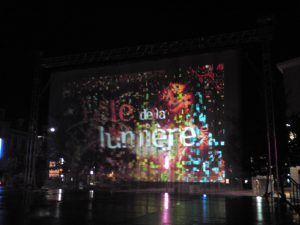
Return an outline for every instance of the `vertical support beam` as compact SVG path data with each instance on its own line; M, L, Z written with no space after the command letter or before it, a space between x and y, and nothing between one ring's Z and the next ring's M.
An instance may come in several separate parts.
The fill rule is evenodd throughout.
M265 88L265 101L266 109L267 135L268 149L269 171L269 177L272 173L272 168L274 164L275 169L276 185L276 191L279 196L280 190L280 179L279 175L278 158L277 140L276 131L276 125L274 107L273 85L271 71L272 71L271 67L270 46L270 40L266 40L262 42L262 59L264 76ZM270 184L270 182L267 183Z
M264 84L264 93L266 121L266 132L267 138L268 158L268 171L265 195L268 196L269 185L271 188L271 193L273 192L272 188L273 188L272 184L270 181L270 177L272 174L272 152L271 145L270 124L270 114L269 93L269 78L268 80L270 69L270 65L269 59L270 57L268 52L268 48L263 42L262 47L262 61L264 80L263 78ZM269 44L267 43L266 43L267 46Z
M30 118L28 130L29 133L28 138L28 142L25 160L24 184L26 188L34 188L36 184L35 175L35 160L37 149L38 144L37 139L38 124L39 104L39 97L40 73L40 69L39 56L35 56L37 57L35 64L34 78L33 81L32 92L31 105Z

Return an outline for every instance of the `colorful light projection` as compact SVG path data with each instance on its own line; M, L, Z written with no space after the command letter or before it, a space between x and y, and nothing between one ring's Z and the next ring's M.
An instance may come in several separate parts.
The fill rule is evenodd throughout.
M99 167L106 167L106 170L113 171L118 179L127 180L159 182L163 181L178 182L225 182L225 164L222 156L225 145L224 112L224 64L220 63L216 65L193 66L176 70L171 72L162 70L139 73L110 76L91 76L85 77L65 83L63 90L64 121L71 121L75 124L81 124L80 129L85 131L78 135L72 135L72 139L84 136L86 146L85 151L98 151L105 160L99 163ZM72 129L77 129L73 124ZM81 106L76 108L76 104Z

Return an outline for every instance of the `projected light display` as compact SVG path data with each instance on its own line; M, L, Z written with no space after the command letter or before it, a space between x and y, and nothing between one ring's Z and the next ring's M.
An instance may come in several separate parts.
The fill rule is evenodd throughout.
M187 66L169 70L160 69L133 73L105 74L91 74L63 82L61 99L63 108L60 129L65 131L67 135L66 145L72 142L73 149L80 145L80 152L95 152L99 157L98 168L114 174L117 178L128 181L173 182L225 182L225 163L223 159L225 144L224 113L224 79L225 65L221 62L216 64Z

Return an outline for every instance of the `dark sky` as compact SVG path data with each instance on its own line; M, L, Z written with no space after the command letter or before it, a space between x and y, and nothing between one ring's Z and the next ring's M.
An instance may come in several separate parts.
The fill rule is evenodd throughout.
M130 46L141 44L184 39L214 34L225 33L253 28L257 26L257 17L265 15L275 15L275 35L272 47L273 59L274 63L289 59L300 55L299 32L300 22L299 5L264 7L245 6L244 8L230 7L223 5L223 8L214 6L203 7L190 5L186 6L175 5L167 7L144 7L126 8L120 7L114 8L110 7L85 9L78 7L66 5L62 6L52 5L31 7L13 4L0 8L0 26L0 55L1 59L0 76L0 108L6 109L8 118L28 118L29 111L32 80L33 75L34 55L41 50L45 56L57 56L66 54Z

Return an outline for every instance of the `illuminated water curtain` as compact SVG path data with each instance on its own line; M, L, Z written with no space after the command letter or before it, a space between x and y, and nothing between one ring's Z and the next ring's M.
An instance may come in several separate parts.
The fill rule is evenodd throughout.
M68 130L71 142L76 136L84 137L82 144L86 151L99 151L106 162L99 162L99 167L104 166L110 171L114 171L115 177L120 177L124 180L152 181L207 182L225 182L225 163L223 159L223 154L225 146L224 111L224 64L183 67L174 72L160 71L152 71L141 73L110 76L92 76L66 83L63 89L63 100L65 121L74 121L75 126ZM81 108L75 107L77 101Z

